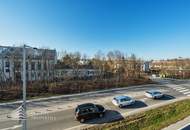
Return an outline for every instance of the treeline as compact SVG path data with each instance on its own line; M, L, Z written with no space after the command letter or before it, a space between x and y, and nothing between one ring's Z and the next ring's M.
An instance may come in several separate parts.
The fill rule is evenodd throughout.
M141 78L139 79L132 79L124 81L117 82L112 79L110 80L86 80L66 81L60 82L48 81L50 82L44 81L38 81L28 82L27 85L27 99L32 98L42 97L46 97L55 95L70 94L86 92L100 90L115 88L127 87L133 85L138 85L154 83L152 81L147 78ZM13 100L22 99L22 84L20 83L13 83L8 86L10 87L1 87L0 90L0 102L8 101L9 100Z
M138 59L134 53L129 56L125 55L124 53L116 50L117 51L109 51L106 55L100 51L99 51L91 58L83 54L83 55L79 52L70 53L66 52L62 53L55 67L56 70L63 69L71 69L75 71L78 78L66 80L66 79L62 80L58 80L52 79L53 80L33 81L27 81L27 98L48 96L60 94L69 94L85 92L105 89L121 87L126 87L132 85L138 85L142 84L153 83L145 75L142 71L142 61L139 57ZM1 83L0 88L0 101L14 100L22 98L22 81L20 82L7 82ZM91 79L89 80L80 79L78 74L80 69L93 69L98 70L99 73Z
M111 51L106 54L105 55L102 51L98 51L92 58L90 58L85 54L81 54L80 52L76 52L70 53L66 52L66 51L61 53L60 58L57 63L56 68L61 69L59 68L73 69L76 73L76 77L79 73L78 72L80 68L91 69L95 69L99 72L96 78L101 79L107 79L114 78L118 78L118 80L134 79L140 78L142 70L142 66L143 62L140 58L137 58L135 54L131 54L130 56L125 55L123 52L116 50L115 51Z

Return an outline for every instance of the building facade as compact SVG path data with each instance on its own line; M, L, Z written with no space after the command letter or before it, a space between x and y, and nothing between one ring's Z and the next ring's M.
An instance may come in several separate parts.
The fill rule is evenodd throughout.
M95 77L99 75L100 73L100 71L96 69L87 69L83 68L85 69L80 69L76 70L72 69L56 69L55 72L55 78L58 79L64 79L62 80L67 79L72 79L76 78L83 79L90 79Z
M54 67L57 61L57 59L56 50L44 49L38 49L26 48L26 77L28 81L41 80L46 80L53 79L54 73ZM16 47L0 46L0 81L8 81L6 80L14 81L18 81L22 80L23 74L22 74L23 54L23 48L21 47Z
M150 68L151 72L157 74L161 76L159 77L165 77L182 78L190 78L190 59L188 59L178 58L178 59L162 60L156 60L151 62L150 64Z

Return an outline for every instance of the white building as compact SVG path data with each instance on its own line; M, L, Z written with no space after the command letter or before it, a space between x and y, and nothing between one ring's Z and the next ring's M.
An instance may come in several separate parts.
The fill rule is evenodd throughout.
M28 81L38 80L42 80L53 79L54 73L54 67L57 61L57 59L56 50L42 49L38 49L26 48L26 76ZM12 80L13 81L18 81L22 80L22 68L23 54L22 56L23 51L22 47L16 47L0 46L0 81Z
M95 69L80 69L76 70L70 69L56 69L55 72L55 77L58 79L62 78L62 79L78 77L79 78L90 78L98 76L100 73L100 71Z

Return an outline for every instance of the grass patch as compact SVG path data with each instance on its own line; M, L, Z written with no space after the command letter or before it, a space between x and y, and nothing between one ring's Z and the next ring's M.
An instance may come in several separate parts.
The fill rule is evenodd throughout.
M154 109L144 112L131 116L127 117L124 119L123 120L111 123L109 123L96 127L92 127L85 129L88 130L159 130L171 124L183 119L188 116L190 115L190 100L188 99L189 100L185 100L173 103L169 105L164 106Z

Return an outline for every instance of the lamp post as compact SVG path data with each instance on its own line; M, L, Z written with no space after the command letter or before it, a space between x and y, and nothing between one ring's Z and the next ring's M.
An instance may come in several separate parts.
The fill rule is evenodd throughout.
M25 117L26 118L22 120L22 130L27 130L27 120L26 105L26 48L31 48L37 50L37 48L33 48L24 44L23 47L23 105L22 103L23 107L24 113L23 113Z
M22 120L22 130L27 130L27 122L26 107L26 52L25 48L26 50L26 46L24 43L23 48L23 107L24 111L25 119Z

